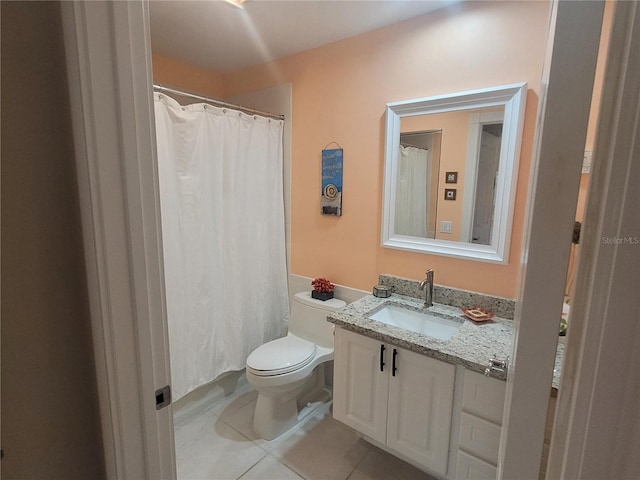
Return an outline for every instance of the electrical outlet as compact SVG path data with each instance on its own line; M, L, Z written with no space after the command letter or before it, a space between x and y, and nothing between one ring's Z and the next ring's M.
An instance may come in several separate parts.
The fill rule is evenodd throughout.
M440 224L440 232L443 233L451 234L452 232L452 221L441 221Z

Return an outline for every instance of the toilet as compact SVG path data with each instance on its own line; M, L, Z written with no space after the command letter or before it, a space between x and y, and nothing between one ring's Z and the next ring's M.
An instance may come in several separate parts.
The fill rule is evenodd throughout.
M273 439L290 429L298 422L298 409L325 392L324 363L334 359L333 325L325 320L329 313L340 309L347 304L343 301L336 298L324 301L312 298L310 292L295 293L291 307L291 315L287 336L269 342L259 347L250 354L246 363L246 376L248 381L258 392L253 424L254 431L259 437L269 440Z

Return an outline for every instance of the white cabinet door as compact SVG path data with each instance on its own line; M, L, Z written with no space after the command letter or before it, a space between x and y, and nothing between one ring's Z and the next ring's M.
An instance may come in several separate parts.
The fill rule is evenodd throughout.
M389 399L387 433L387 445L413 460L443 475L447 472L454 386L455 369L453 365L400 348L391 346L390 359L397 369L389 380Z
M382 443L386 442L387 406L387 401L391 352L388 346L379 341L338 328L335 332L334 379L334 392L333 415L336 419L348 425L362 433Z

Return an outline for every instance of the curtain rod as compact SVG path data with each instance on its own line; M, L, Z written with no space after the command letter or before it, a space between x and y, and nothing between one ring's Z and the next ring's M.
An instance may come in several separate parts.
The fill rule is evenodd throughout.
M256 114L267 117L281 120L285 120L285 116L281 114L275 114L245 107L206 97L168 87L163 86L159 84L153 84L153 88L158 91L187 97L210 103L216 106L222 107L226 107L251 114Z
M404 147L410 147L414 148L421 149L428 151L429 149L425 147L422 147L410 144L404 142L400 142L400 145Z
M438 129L434 130L417 131L411 132L401 132L401 135L404 136L420 135L429 134L442 133L442 129Z

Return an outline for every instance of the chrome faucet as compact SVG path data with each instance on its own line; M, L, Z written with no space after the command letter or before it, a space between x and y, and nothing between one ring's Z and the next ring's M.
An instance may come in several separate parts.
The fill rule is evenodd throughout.
M425 290L425 303L424 305L426 309L434 305L433 304L434 270L428 269L426 273L426 278L419 284L420 290Z

